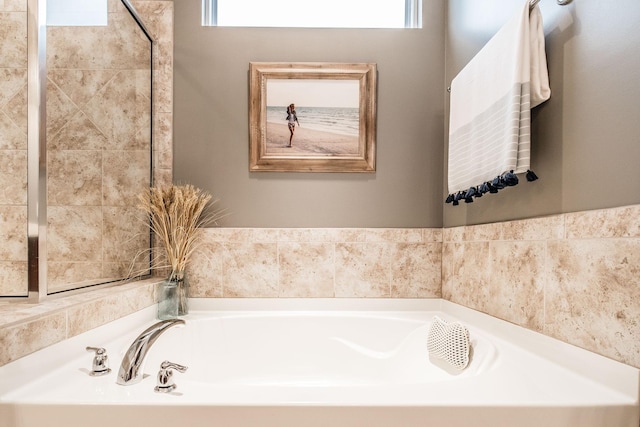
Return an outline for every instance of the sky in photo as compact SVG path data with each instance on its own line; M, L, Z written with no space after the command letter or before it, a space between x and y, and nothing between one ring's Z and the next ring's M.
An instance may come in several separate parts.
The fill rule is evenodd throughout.
M266 102L266 106L285 106L293 103L297 106L324 107L355 108L359 108L359 80L305 79L267 79Z

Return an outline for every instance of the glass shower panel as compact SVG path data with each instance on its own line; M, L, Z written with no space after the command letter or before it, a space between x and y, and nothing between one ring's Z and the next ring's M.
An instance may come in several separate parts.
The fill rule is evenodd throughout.
M136 195L151 185L151 42L123 4L109 1L108 26L51 26L47 28L47 228L47 288L50 293L116 281L131 275L149 272L149 229L141 212L136 207ZM139 262L132 266L134 258Z
M27 48L27 0L0 1L0 193L0 296L26 296L28 292L27 271L28 264L27 259L27 65L28 61Z

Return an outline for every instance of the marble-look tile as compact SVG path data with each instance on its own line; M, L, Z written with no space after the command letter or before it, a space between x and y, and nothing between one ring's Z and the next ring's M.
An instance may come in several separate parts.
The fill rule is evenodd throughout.
M174 44L170 41L164 41L156 44L156 49L154 49L154 62L156 66L153 68L159 73L156 75L156 79L159 76L164 78L168 78L173 75L174 63L174 59L172 53L174 49ZM170 112L168 111L162 111L165 112Z
M543 331L544 315L544 287L548 278L546 260L546 242L534 241L503 241L501 242L492 242L490 246L490 257L485 261L491 264L491 275L486 290L487 299L482 304L486 313L539 332Z
M390 228L373 228L366 230L366 241L369 242L414 243L422 242L422 229Z
M640 239L605 239L560 241L548 243L551 263L551 276L546 289L546 308L545 333L559 339L640 368L640 305L640 279L638 266L640 265Z
M122 3L121 0L108 0L107 3L108 12L111 13L118 12L116 11L120 10L121 4Z
M75 306L71 307L67 310L68 316L68 336L72 337L147 307L155 303L155 292L153 284L132 288L124 292L114 293L99 299Z
M127 9L121 3L120 10L109 14L109 26L113 44L109 46L108 52L113 56L118 56L117 62L122 65L121 69L148 69L149 61L151 58L151 42L145 33L136 23Z
M123 43L126 37L131 37L134 23L127 17L119 17L120 13L109 14L109 25L102 27L47 27L47 66L49 70L58 69L78 69L89 70L112 69L135 69L132 65L141 60L134 57L135 49L131 42ZM123 23L123 18L130 21ZM98 51L101 55L95 55Z
M223 286L222 282L225 253L225 247L223 243L207 239L208 235L206 232L201 232L200 237L201 241L191 259L187 268L187 273L190 286L190 296L200 298L223 297Z
M27 201L27 150L0 150L0 205L26 205Z
M487 224L481 224L443 229L443 241L454 242L470 242L491 241L500 240L502 237L502 231L505 223L489 223Z
M77 111L60 129L55 135L49 135L47 139L47 148L49 151L62 150L101 150L109 148L108 139L82 111Z
M25 80L25 83L6 103L2 109L3 113L10 119L25 136L27 135L28 121L27 85Z
M47 292L57 292L70 289L75 287L79 284L88 282L95 283L103 278L102 262L47 262Z
M170 185L173 180L173 169L163 169L154 167L153 172L153 181L154 185Z
M279 238L279 234L280 230L271 228L253 228L253 243L267 243L278 242Z
M0 327L0 366L48 346L54 344L67 338L66 333L66 317L64 312L59 312L36 320L7 327Z
M522 220L503 222L500 226L502 234L502 240L543 240L560 239L564 237L564 215L555 215L552 216Z
M442 233L442 239L443 243L450 242L462 242L463 240L465 226L461 226L459 227L443 228Z
M254 242L254 233L256 229L251 228L217 227L207 228L201 229L202 237L205 241L210 242L233 243L250 243Z
M566 214L566 237L575 239L584 238L630 237L640 237L640 205L633 205L624 207L602 210L589 211Z
M228 297L278 297L278 248L277 243L257 243L253 244L235 243L230 243L225 245L223 273L223 296Z
M148 276L152 274L153 272L150 267L150 261L147 259L140 262L133 263L125 261L113 262L105 262L101 263L103 281L120 280L123 278L131 278Z
M173 164L173 150L160 151L154 150L153 155L153 163L155 167L163 169L170 169Z
M135 71L119 71L86 105L84 110L87 115L106 136L109 142L109 149L116 150L131 150L143 148L136 146L135 136L136 132L136 92Z
M0 139L0 150L27 150L27 136L9 117L0 107L0 135L2 136Z
M52 69L48 71L48 76L50 84L54 85L68 97L77 106L82 107L101 91L118 72L118 70L110 69Z
M356 229L326 228L285 228L279 230L279 235L278 240L282 242L364 242L366 237L366 230Z
M60 131L67 123L72 118L76 115L79 110L78 108L67 95L56 86L52 84L48 81L46 93L46 129L47 135L54 135Z
M328 243L314 243L280 242L278 246L278 253L280 278L279 297L334 297L334 244Z
M156 106L157 110L163 112L170 112L173 107L173 74L162 70L154 69L153 73L154 77L154 106Z
M500 240L502 236L502 232L504 223L489 223L487 224L481 224L464 227L464 231L463 238L464 241L491 241Z
M27 261L27 206L0 206L0 240L2 243L0 246L0 261Z
M152 132L150 118L146 117L147 121L138 123L134 137L135 141L134 146L141 149L150 150L152 137ZM144 110L138 109L138 117L150 115L150 109L145 112ZM164 152L163 155L173 160L173 152ZM168 167L172 164L166 164L166 162L160 165L163 167Z
M47 194L49 205L76 205L93 206L100 205L102 200L102 151L73 151L65 150L63 151L49 151L47 157Z
M421 244L403 243L394 245L391 266L391 296L397 298L428 298L441 297L442 289L442 244L438 242Z
M335 297L390 297L392 243L338 243L335 249Z
M441 243L443 240L443 230L439 228L424 228L426 229L422 229L422 236L423 234L422 241L425 242L437 242Z
M48 211L48 225L47 236L48 246L47 257L48 261L58 261L62 262L77 261L102 261L102 226L103 216L101 207L69 206L49 206Z
M136 92L135 97L136 105L134 121L136 132L136 147L143 147L149 149L151 141L152 124L151 119L152 102L151 95L151 70L135 70L136 84Z
M172 143L173 121L173 116L169 113L161 113L155 112L154 129L154 150L161 153L164 152L171 152L173 147Z
M103 209L103 260L106 262L124 262L127 264L131 264L135 262L143 262L149 259L151 241L150 240L150 230L147 217L142 210L134 206L112 207L105 206Z
M173 43L173 2L161 1L146 1L134 0L132 3L145 23L145 25L157 43L167 44L168 43Z
M146 151L105 151L103 154L103 204L106 206L130 206L136 203L138 195L149 186L150 174L149 153Z
M0 14L0 52L3 52L0 56L0 68L27 68L27 14L24 12L4 12Z
M27 84L27 74L26 61L23 68L13 67L0 67L0 108L2 108L17 94L21 92L23 87ZM0 23L2 20L0 17ZM4 148L10 148L9 146Z
M0 12L27 12L27 0L0 0Z
M0 275L0 296L27 296L28 292L27 261L0 261L0 271L2 271L2 275Z
M489 295L489 289L491 278L491 271L493 264L490 260L490 242L466 242L462 243L443 243L442 281L442 293L444 298L456 303L481 311L485 311Z

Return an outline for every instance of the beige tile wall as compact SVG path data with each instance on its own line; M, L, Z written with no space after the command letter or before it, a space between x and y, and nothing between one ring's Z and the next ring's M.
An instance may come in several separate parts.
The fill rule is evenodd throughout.
M27 0L13 0L0 2L0 243L0 295L18 296L27 294L27 111Z
M443 236L442 292L444 298L640 368L640 205L628 207L568 214L520 221L445 229Z
M4 301L0 302L0 366L53 344L150 306L156 301L155 286L158 280L153 279L144 281L106 288L72 296L51 300L38 304L14 303Z
M82 282L102 282L128 276L131 261L148 246L148 233L142 213L132 206L136 195L149 185L151 168L150 161L151 78L150 59L151 45L121 2L113 0L109 3L108 27L47 27L47 217L48 221L47 238L47 286L49 291L63 290ZM108 219L113 217L133 219L116 223ZM142 270L145 265L141 263L134 270Z
M441 231L437 229L285 229L212 228L202 230L202 244L188 271L194 297L308 297L425 298L440 297Z
M48 32L47 82L48 242L48 285L50 290L67 288L69 284L99 281L128 275L132 258L144 247L143 236L149 236L139 211L132 206L135 196L149 180L149 115L130 115L150 98L148 60L144 53L149 44L135 31L130 17L119 0L109 0L109 27L49 27ZM0 156L0 242L0 296L26 296L27 287L27 0L0 1ZM154 76L153 158L155 183L171 183L172 136L173 2L137 0L133 2L156 43L153 58ZM134 270L141 271L146 264L140 263Z
M0 127L0 242L0 295L26 295L27 256L26 243L26 150L27 142L26 85L27 67L26 0L0 1ZM0 301L0 365L4 364L54 343L154 304L155 300L154 284L158 278L48 301L38 305ZM154 73L153 162L155 183L171 183L172 142L173 1L134 0L133 3L156 42L153 60ZM107 141L102 132L85 134L81 139L74 129L91 127L93 123L86 114L77 112L67 119L67 126L61 126L59 120L65 114L53 116L51 125L59 129L48 141L52 162L68 165L84 165L75 169L91 187L97 187L97 179L86 165L96 163L95 151L103 148ZM76 221L100 223L105 227L121 229L115 235L125 235L130 231L126 226L136 221L119 206L105 207L99 222L89 206L74 207L86 210L76 217L69 209L53 215L55 226L48 231L54 234ZM90 278L101 269L101 263L91 263L96 254L86 251L88 243L80 241L73 253L83 257L80 263L73 262L71 267L63 261L48 265L51 275L67 282ZM82 95L64 83L70 73L63 69L51 73L57 88L51 101L62 107L70 105L67 98L71 97L84 106ZM67 204L70 178L55 175L51 177L54 190L50 194L54 203L63 206ZM98 246L110 254L122 250L123 239L103 239ZM100 82L105 72L88 66L94 79L84 80L85 86ZM100 164L114 169L126 164L112 156ZM70 252L67 243L51 249L62 260ZM87 193L81 198L91 204L96 192L77 185L75 190ZM118 13L121 1L109 0L109 12ZM105 133L116 135L124 129L112 127ZM99 44L91 49L102 50L104 40L91 39ZM97 239L93 233L83 233L82 239ZM134 135L134 144L145 142ZM72 111L62 108L69 115ZM23 177L16 182L15 176ZM107 256L106 261L115 261Z

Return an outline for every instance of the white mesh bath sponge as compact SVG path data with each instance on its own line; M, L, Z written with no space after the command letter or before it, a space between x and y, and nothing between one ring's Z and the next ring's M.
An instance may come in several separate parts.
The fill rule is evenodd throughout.
M468 329L459 322L448 323L435 315L432 324L430 328L427 340L427 347L430 355L443 360L447 362L455 368L459 370L466 368L469 362L469 356L470 350Z

